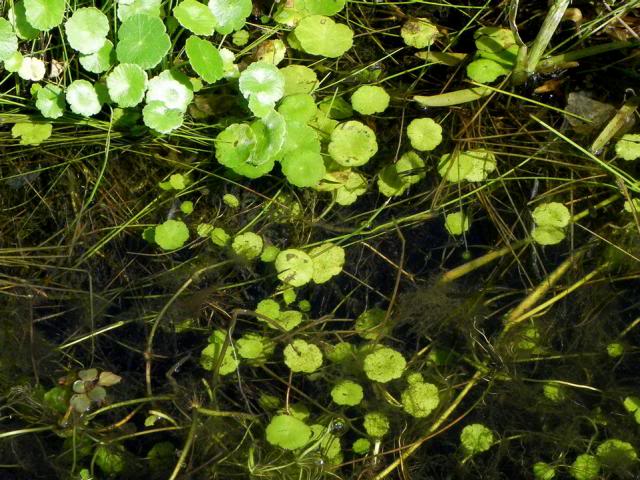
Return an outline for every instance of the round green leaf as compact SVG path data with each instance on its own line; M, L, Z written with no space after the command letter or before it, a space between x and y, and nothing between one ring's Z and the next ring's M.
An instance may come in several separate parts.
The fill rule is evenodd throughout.
M234 239L231 246L233 251L238 255L248 260L252 260L258 257L262 251L263 247L263 238L252 232L247 232L237 235Z
M11 132L12 138L20 138L20 145L38 145L51 136L52 132L52 125L48 123L22 122L18 122L13 125Z
M431 118L420 118L411 121L407 128L407 134L410 140L412 147L419 151L430 151L436 148L442 141L442 127Z
M550 226L536 226L533 230L531 234L535 242L541 245L554 245L560 243L565 238L565 234L561 228Z
M183 246L189 237L189 232L187 227L184 222L176 220L167 220L162 224L155 227L155 242L164 250L174 250Z
M359 438L353 443L352 448L353 452L358 455L365 455L369 452L371 447L371 443L368 439L364 438Z
M306 52L313 55L319 55L332 58L339 57L352 47L353 43L353 32L347 25L336 23L329 17L321 15L311 15L302 19L298 24L294 31L295 38L299 41L301 48Z
M308 251L313 263L313 281L318 284L325 283L334 276L339 274L342 270L345 262L345 252L343 248L337 245L330 243L325 243Z
M389 420L386 415L380 412L370 412L365 415L363 423L365 430L369 436L376 438L381 438L388 433L390 426Z
M435 41L439 34L437 26L425 18L413 18L404 23L401 29L401 36L406 44L409 46L417 48L425 48L432 45Z
M7 16L18 38L25 40L31 40L37 38L40 32L31 25L27 20L25 6L23 0L18 0L13 3L13 7L9 9ZM3 34L0 38L4 38Z
M236 345L238 354L243 358L251 360L265 360L273 353L274 345L271 340L255 333L247 333L237 340Z
M41 31L47 31L61 24L64 18L65 6L65 0L24 0L25 12L26 18L30 25L34 28Z
M355 329L359 336L365 339L371 340L375 340L391 333L391 325L385 322L386 318L386 311L376 307L363 311L356 319L355 324Z
M10 22L4 18L0 18L0 62L3 62L11 58L18 48L18 37L13 33L13 28Z
M402 183L407 184L415 184L425 177L425 164L421 157L415 151L410 151L403 154L399 160L395 163L395 169Z
M224 345L227 333L222 330L215 330L209 338L209 344L201 353L200 364L205 370L213 371L217 364ZM231 348L226 348L218 372L223 376L235 372L240 362L235 357Z
M118 7L117 11L118 19L123 22L133 15L142 14L146 14L151 16L160 17L162 14L162 0L123 0L118 2Z
M408 386L406 390L402 392L401 399L404 411L416 418L423 418L428 416L439 404L438 388L434 384L419 382L414 382Z
M312 430L302 421L290 415L278 415L272 418L266 429L266 438L269 443L287 450L294 450L302 447L310 441L312 436Z
M621 473L629 470L632 466L638 462L638 456L633 445L631 443L612 438L603 442L597 447L596 454L602 466L608 469Z
M36 94L36 106L44 117L54 119L59 118L63 115L66 105L64 92L58 85L48 84L38 90Z
M321 367L323 359L322 353L318 347L298 338L284 348L284 363L294 372L313 373Z
M46 68L44 63L41 59L33 57L24 57L20 65L18 72L19 77L25 80L36 82L41 81L44 77L46 73Z
M222 78L224 74L223 64L223 60L217 48L207 40L201 39L195 36L191 36L186 40L185 49L190 63L194 71L207 83L214 83Z
M308 94L314 91L317 87L319 83L315 71L308 67L301 65L290 65L279 70L285 79L284 95L288 96L291 95L307 93Z
M397 351L387 347L381 347L366 356L364 360L364 370L367 377L372 380L382 383L386 383L390 381L401 377L406 365L404 357Z
M239 88L244 97L250 101L249 106L255 115L261 117L266 115L284 95L284 78L279 69L272 64L265 62L254 62L245 70L241 73L239 81Z
M390 101L390 97L386 91L382 87L369 85L365 85L358 88L351 97L351 103L354 110L364 115L370 115L383 112L388 106Z
M536 480L552 480L555 478L556 472L554 467L544 462L536 462L533 466L533 473Z
M326 171L323 159L320 153L314 151L302 150L303 151L292 152L285 155L280 161L283 173L289 182L298 187L311 187L317 185L324 176Z
M213 14L217 22L215 29L219 33L224 35L229 34L236 30L240 30L244 27L246 18L251 14L253 6L251 0L209 0L208 7Z
M109 30L109 22L107 16L98 9L94 7L86 7L75 10L73 14L65 23L65 31L70 46L76 50L83 54L90 54L98 51L105 43Z
M278 279L285 283L294 287L299 287L306 284L312 279L313 273L313 262L309 255L300 250L294 249L286 249L279 253L275 261L275 267L278 274Z
M474 455L489 450L495 441L493 432L482 424L472 424L464 427L461 433L460 438L461 444L464 450L467 455Z
M173 10L173 15L184 28L197 35L208 36L213 34L216 23L216 19L210 9L205 5L196 0L182 0Z
M328 151L332 158L339 164L346 167L360 166L366 164L373 155L377 152L378 148L375 134L372 129L360 122L356 121L348 121L337 126L331 134L331 139L328 147Z
M143 100L148 81L146 72L139 66L135 64L120 64L113 69L106 78L106 82L109 94L112 100L117 103L119 107L124 108L132 107L137 105Z
M378 173L377 183L380 193L388 197L397 196L402 195L406 190L409 184L403 181L403 178L399 175L394 165L387 165Z
M468 64L466 68L467 74L474 81L481 83L490 83L496 80L501 76L507 75L510 71L510 69L493 60L484 58L480 58Z
M597 457L587 454L580 454L570 467L569 472L575 480L594 480L598 479L601 466Z
M617 142L615 146L615 151L618 156L623 159L628 161L632 161L640 158L640 134L624 134Z
M91 116L100 112L102 106L95 88L91 83L85 80L75 80L67 87L66 94L66 100L69 105L72 112L80 115Z
M4 67L6 71L13 73L19 72L22 65L23 59L23 55L19 51L15 51L9 58L4 61Z
M345 380L336 384L331 391L331 395L334 402L339 405L350 406L358 405L362 400L364 396L363 388L357 383L349 380Z
M445 220L445 227L448 232L452 235L460 235L469 230L469 218L462 212L454 212L456 213L447 214Z
M278 108L278 112L285 118L287 122L299 122L305 124L313 118L317 111L317 107L314 98L309 94L302 93L285 97L281 102Z
M219 133L214 141L216 158L219 163L235 171L240 170L244 164L248 161L256 147L256 135L249 125L243 124L232 124Z
M571 219L570 211L563 204L556 202L551 202L542 204L536 207L532 214L533 219L537 226L562 228L567 226Z
M186 76L178 71L170 70L165 70L155 77L149 80L146 95L146 103L157 101L161 102L167 109L175 109L185 113L193 98L193 94L191 84Z
M110 40L106 40L100 49L93 53L85 55L79 55L79 61L81 65L86 71L97 74L107 71L115 62L115 53L112 42Z
M160 63L171 47L170 39L166 32L165 26L160 18L144 14L137 14L129 17L123 22L118 31L118 43L116 47L116 52L119 62L136 64L146 70L154 67Z
M321 15L332 16L340 12L344 8L346 4L346 0L304 0L304 9L311 15Z
M494 154L486 150L479 149L460 152L455 152L452 154L444 154L441 158L438 167L438 172L447 180L453 182L459 182L463 180L478 182L486 179L490 173L496 169L496 160Z
M162 102L158 101L152 101L143 108L143 121L146 126L162 134L167 134L180 127L184 120L183 112L181 110L169 108Z

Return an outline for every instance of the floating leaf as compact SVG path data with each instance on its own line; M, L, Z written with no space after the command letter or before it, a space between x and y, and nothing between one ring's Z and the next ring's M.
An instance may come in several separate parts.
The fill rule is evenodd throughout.
M489 450L495 441L493 432L485 426L481 424L472 424L464 427L461 433L460 438L461 444L464 450L467 455L474 455Z
M262 251L263 245L262 237L252 232L248 232L237 235L234 239L231 246L233 251L238 255L248 260L252 260L258 257Z
M348 380L343 380L336 384L331 391L331 396L334 402L339 405L350 406L355 406L361 403L364 396L363 388L358 383Z
M205 5L196 0L182 0L173 10L173 16L177 19L181 26L197 35L208 36L213 34L216 23L216 19L210 9Z
M209 338L209 345L201 352L200 365L206 370L213 371L217 364L222 351L227 333L222 330L215 330ZM239 362L233 354L232 349L229 347L226 349L219 368L218 373L223 376L232 373L237 369Z
M10 22L4 18L0 18L0 62L3 62L11 58L18 48L18 37L13 33L13 28Z
M318 184L325 175L326 171L323 159L320 153L313 151L307 151L303 150L286 154L280 161L283 173L289 182L298 187L312 187Z
M279 70L285 79L284 94L286 96L306 93L308 94L313 92L317 87L319 83L317 76L314 70L302 65L290 65Z
M339 57L352 47L353 43L353 32L347 25L336 23L329 17L321 15L311 15L302 19L298 24L294 31L295 37L304 51L310 54L333 58Z
M251 0L209 0L208 7L213 14L217 22L215 29L219 33L224 35L229 34L236 30L240 30L244 27L246 18L251 14L253 6Z
M49 123L21 122L16 122L12 128L11 132L12 138L20 138L20 145L38 145L51 136L52 130L52 125Z
M376 307L363 311L356 319L355 324L355 329L359 336L365 339L374 340L381 338L391 333L391 325L385 322L386 318L386 311Z
M137 14L146 14L151 16L160 17L162 14L162 0L118 0L118 7L117 11L118 19L123 22L130 17Z
M146 103L157 101L161 102L166 108L179 110L184 113L193 99L193 94L191 84L186 76L178 71L170 70L165 70L155 77L149 80L146 95Z
M147 89L148 79L146 72L139 66L135 64L120 64L113 69L106 78L106 82L109 94L112 100L118 104L121 108L126 108L136 106L143 100L146 89Z
M595 456L588 454L580 454L570 467L569 472L575 480L594 480L598 479L601 466L599 460Z
M302 447L310 441L312 436L312 430L302 421L290 415L278 415L272 418L266 429L266 438L269 443L287 450L294 450Z
M174 250L183 246L189 237L189 232L187 227L183 221L169 219L155 228L155 242L164 250Z
M98 94L93 84L85 80L75 80L67 87L66 94L66 100L72 112L84 116L92 116L100 112L102 106L98 96Z
M298 338L284 348L284 363L294 372L313 373L321 367L323 359L321 350L316 346Z
M332 158L339 164L346 167L360 166L366 164L373 155L377 152L378 148L375 133L369 127L358 121L347 121L347 122L339 124L331 134L331 140L328 146L328 151Z
M477 182L485 180L492 171L496 170L496 160L494 154L486 150L479 149L460 152L455 152L452 154L444 154L441 158L438 167L438 172L447 180L453 182L459 182L463 180Z
M65 31L70 46L76 50L83 54L90 54L98 51L104 44L109 31L109 21L106 15L98 9L94 7L85 7L75 10L72 16L65 22Z
M106 476L117 476L125 470L126 464L126 460L124 454L124 448L120 445L115 447L108 445L98 445L94 454L95 463L102 471Z
M466 68L467 75L473 80L479 83L490 83L496 80L500 77L510 73L511 69L507 68L494 60L484 58L480 58L468 64Z
M162 102L158 101L152 101L143 108L143 120L146 126L162 134L167 134L180 127L184 120L184 116L181 110L169 108Z
M18 73L19 77L25 80L36 82L41 81L44 77L46 73L46 69L45 65L43 61L37 58L33 57L24 57L19 68Z
M27 20L25 6L23 0L18 0L13 2L13 7L9 9L7 17L13 27L14 31L19 38L25 40L32 40L38 37L40 31L34 28ZM6 38L6 33L0 34L0 38Z
M294 249L288 249L280 252L275 261L275 267L278 274L278 279L285 283L294 287L299 287L307 283L312 279L313 273L313 262L309 255L300 250Z
M390 426L389 420L386 415L380 412L372 412L365 414L363 422L365 430L369 436L376 438L381 438L388 433Z
M406 362L402 354L388 347L381 347L366 356L364 360L363 368L366 375L369 379L382 383L386 383L390 381L401 377L406 365Z
M536 480L554 480L556 472L554 467L544 462L536 462L533 466L533 473Z
M222 247L226 246L229 242L231 238L229 234L223 229L219 227L217 227L212 230L210 234L210 238L215 245Z
M318 284L325 283L334 276L339 274L342 270L345 262L345 252L343 248L337 245L330 243L325 243L310 250L309 253L313 263L313 281Z
M560 228L555 227L551 226L535 226L531 234L535 242L541 245L554 245L560 243L565 237L564 231Z
M428 416L439 404L438 388L433 384L416 381L410 384L406 390L402 392L401 400L404 411L416 418L423 418Z
M259 361L264 361L272 354L275 346L271 340L255 333L247 333L237 340L236 345L237 351L240 357L250 360Z
M420 118L411 121L407 128L407 136L409 137L412 147L419 151L430 151L436 148L442 141L442 127L431 118Z
M185 43L185 49L191 65L194 71L207 83L214 83L222 78L224 74L223 60L217 48L211 43L206 40L194 36L190 36Z
M42 31L47 31L61 24L64 18L65 6L65 0L24 0L26 18L30 25L36 29Z
M312 119L315 115L317 111L317 107L314 98L309 94L304 93L287 96L282 100L278 108L278 112L285 118L287 122L298 122L304 124Z
M100 49L93 53L86 55L79 55L79 61L81 65L86 71L97 74L102 73L110 69L115 62L115 51L113 47L113 43L109 40L106 40Z
M351 103L354 110L364 115L372 115L372 114L384 112L388 106L390 101L390 96L382 87L369 85L365 85L358 88L351 97Z
M622 475L630 470L638 461L638 456L632 444L615 438L611 438L601 443L596 450L596 455L602 466L610 470L618 473Z
M166 32L165 26L160 18L144 14L135 14L123 21L118 31L118 43L116 47L118 62L136 64L146 70L154 67L160 63L171 47L170 39Z
M241 73L239 81L239 88L245 98L249 100L249 107L256 116L262 117L269 113L274 107L276 102L281 99L284 94L284 78L281 72L273 65L266 62L254 62L245 70Z
M63 115L66 105L64 92L58 85L48 84L40 88L36 93L36 107L44 117L54 119L59 118Z
M417 48L425 48L433 45L439 34L437 26L425 18L412 18L403 24L400 34L406 45Z
M532 214L533 219L537 226L544 227L551 227L562 228L567 226L571 219L570 211L563 204L556 202L547 202L536 207Z
M615 147L615 151L618 156L623 159L628 161L632 161L640 158L640 134L625 134L616 142Z
M352 449L355 454L360 455L365 455L369 452L371 447L371 443L368 439L364 438L358 438L352 445Z
M445 218L445 227L448 232L452 235L461 235L469 230L469 217L462 212L454 212L456 213L447 214Z

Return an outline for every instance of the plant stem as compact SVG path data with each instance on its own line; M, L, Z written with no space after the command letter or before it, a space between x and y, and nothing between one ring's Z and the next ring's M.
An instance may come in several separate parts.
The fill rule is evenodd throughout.
M536 68L537 72L547 73L556 70L561 66L585 58L608 52L625 48L637 47L640 43L637 41L617 41L594 46L572 51L562 54L552 56L547 58L539 63Z
M531 75L535 72L539 62L547 48L550 42L570 3L570 0L556 0L550 9L536 38L528 54L526 70L527 75Z

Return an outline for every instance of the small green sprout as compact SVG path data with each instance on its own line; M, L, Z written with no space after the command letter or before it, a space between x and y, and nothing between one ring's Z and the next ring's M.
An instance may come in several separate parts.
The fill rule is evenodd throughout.
M364 359L364 363L363 367L366 375L369 379L382 383L386 383L390 381L401 377L406 366L406 362L402 354L388 347L382 347L367 355Z
M46 32L62 23L64 16L66 4L64 0L25 0L24 3L26 18L29 24L34 28L40 31Z
M136 106L143 100L148 83L148 78L146 73L139 65L131 64L120 64L113 69L106 78L106 82L110 98L122 108L126 108Z
M192 201L185 201L180 204L180 209L182 213L186 215L190 215L193 211L194 210L194 206Z
M339 405L348 406L355 406L361 403L364 396L363 389L358 383L348 380L343 380L334 386L331 391L331 395L334 402Z
M353 452L358 455L366 455L370 450L371 446L371 442L366 438L359 438L353 443L352 448Z
M231 194L225 194L222 196L222 200L224 204L231 208L238 208L240 204L240 203L238 199L235 195Z
M273 245L269 245L264 248L260 257L261 261L268 263L275 262L276 259L281 250L277 246Z
M106 397L106 388L115 385L121 381L121 377L105 370L99 374L97 369L93 368L84 370L78 371L78 379L73 384L73 394L70 399L70 405L77 413L83 413L89 410L91 403L102 403Z
M194 35L188 38L185 44L185 51L192 69L207 83L214 83L224 77L224 67L222 55L215 46L210 42Z
M321 284L326 282L341 272L345 262L345 252L343 248L332 243L325 243L310 250L308 255L311 257L313 265L313 274L312 279L317 284Z
M189 232L185 222L170 219L155 227L155 242L164 250L174 250L180 248L185 244L189 237Z
M87 116L87 117L95 115L101 111L102 106L95 88L91 83L85 80L75 80L66 88L66 100L72 112L79 115Z
M123 21L118 30L118 42L116 46L116 55L119 62L135 64L146 70L153 68L159 64L166 55L171 46L171 41L166 32L166 28L162 20L158 17L145 14L137 14L129 17Z
M30 122L18 122L13 125L11 132L12 138L20 138L20 145L39 145L51 136L52 132L52 126L50 123Z
M302 447L308 443L312 437L312 429L302 421L290 415L277 415L272 418L266 429L266 438L269 443L287 450L294 450Z
M623 404L626 411L633 414L636 422L640 425L640 397L632 396L627 396L624 400Z
M586 453L578 456L569 469L570 475L576 480L598 480L601 467L600 461L594 456Z
M307 300L302 300L297 304L300 311L305 312L305 313L310 311L311 309L311 303Z
M319 369L322 365L323 357L321 351L317 346L300 339L296 339L285 347L284 352L285 364L294 372L312 373Z
M347 25L336 23L329 17L321 15L311 15L300 20L293 33L295 39L306 53L332 58L336 58L341 56L353 46L353 32Z
M310 256L301 250L293 249L288 249L280 252L276 258L275 263L275 267L278 274L278 279L285 283L294 287L299 287L309 282L313 276L313 261Z
M289 65L279 70L285 81L284 91L284 95L287 96L298 94L310 94L318 87L319 83L316 72L307 66L301 65Z
M212 243L220 247L224 247L228 244L232 237L223 229L218 226L211 231L210 236Z
M405 43L409 46L417 48L425 48L431 46L435 41L439 35L438 27L427 19L425 18L412 18L403 24L401 31L401 36Z
M328 151L332 158L339 164L345 167L352 167L364 165L373 157L378 150L378 146L375 133L369 127L358 121L348 121L337 126L331 134L331 140L328 146Z
M381 438L389 432L390 424L387 416L380 412L371 412L366 414L365 413L363 424L366 431L368 435L374 438Z
M461 235L469 230L470 223L467 215L463 212L454 212L446 215L445 220L445 227L448 232L452 235Z
M203 349L201 353L200 364L205 370L213 371L217 364L224 344L227 333L222 330L215 330L208 339L209 343L205 349ZM234 372L238 368L239 362L234 355L230 344L226 349L219 368L219 374L224 376Z
M464 427L461 433L460 438L461 445L466 455L472 456L489 450L495 441L493 432L485 426L481 424L472 424Z
M260 256L263 246L263 242L262 237L252 232L245 232L234 237L231 247L234 252L239 256L247 260L252 260Z
M106 15L97 8L93 7L85 7L76 9L66 22L64 26L69 45L82 54L91 54L97 52L104 44L109 31L109 21Z
M547 463L543 462L536 462L533 466L533 473L536 480L554 480L556 473L555 468Z
M214 29L216 25L216 19L210 9L205 5L196 0L182 0L173 10L173 15L180 24L183 27L196 35L210 36L214 33Z
M354 110L363 115L371 115L384 112L388 107L390 100L390 96L382 87L370 85L365 85L358 88L351 97L351 103Z
M239 87L242 94L249 102L249 107L254 114L258 117L265 117L275 106L276 102L284 96L285 79L281 72L272 64L265 62L254 62L245 70L241 73L239 81Z
M565 389L561 386L557 384L553 383L546 383L543 387L543 393L545 397L552 402L557 403L563 402L567 398L567 394Z
M175 190L179 191L185 189L188 184L189 184L189 180L187 176L177 173L179 174L173 174L170 176L168 181L159 183L159 187L164 190Z
M237 46L241 47L247 44L249 40L249 32L245 30L241 30L234 32L232 36L232 43ZM274 62L269 62L272 63Z
M216 31L221 34L226 35L243 28L247 17L251 14L253 6L251 0L209 0L208 5L216 20Z
M384 337L391 333L391 326L385 322L386 316L386 311L379 308L372 308L363 312L356 318L355 325L355 329L359 336L368 340L373 340Z
M615 145L615 151L618 156L623 159L628 161L632 161L640 158L640 134L625 134L619 139Z
M611 471L622 474L632 468L638 461L638 456L635 449L632 444L613 438L604 441L596 448L596 455L603 467Z
M459 182L463 180L471 182L479 182L485 180L497 167L495 156L492 152L481 149L471 150L444 154L441 158L438 167L438 172L442 177L451 182Z
M283 286L282 291L281 289L282 295L283 300L286 306L290 305L296 300L297 296L295 289L291 287Z
M608 344L606 348L607 350L607 354L612 358L616 358L620 357L624 354L625 350L625 345L619 342L613 342Z
M428 416L439 404L438 388L434 384L419 382L410 383L407 389L402 392L401 399L404 411L416 418L423 418Z

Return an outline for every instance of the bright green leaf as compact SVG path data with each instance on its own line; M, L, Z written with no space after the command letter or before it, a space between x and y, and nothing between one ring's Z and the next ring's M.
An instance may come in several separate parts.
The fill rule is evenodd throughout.
M371 412L366 414L365 414L363 423L365 430L369 436L376 438L381 438L389 432L390 424L387 416L380 412Z
M112 100L122 108L132 107L138 105L143 99L148 83L148 78L146 73L139 65L133 64L120 64L113 69L106 78L106 82L109 94Z
M157 101L161 102L167 109L175 109L185 113L193 98L193 92L188 77L178 71L172 70L165 70L155 77L149 80L146 96L146 103Z
M298 24L294 31L295 37L304 51L310 54L333 58L339 57L352 47L353 43L353 32L347 25L336 23L329 17L321 15L311 15L302 19Z
M106 15L98 9L94 7L85 7L75 10L72 16L65 22L65 31L70 46L82 54L91 54L96 52L105 44L106 38L109 32L109 21Z
M354 110L363 115L371 115L384 112L388 106L390 101L390 96L382 87L369 85L365 85L358 88L351 97L351 103Z
M332 158L339 164L346 167L351 167L364 165L379 150L374 131L362 123L357 121L347 121L347 122L339 124L331 134L331 140L328 146L328 151Z
M364 396L363 388L357 383L350 380L344 380L337 383L331 390L331 397L336 404L346 406L356 406L361 402Z
M345 252L343 248L337 245L328 242L312 249L308 253L312 260L313 266L313 281L317 284L325 283L333 277L337 275L342 271L345 261Z
M146 70L157 66L165 56L171 47L170 39L166 32L165 26L160 18L144 14L135 14L123 21L118 31L118 43L116 47L116 52L119 62L135 64Z
M563 228L567 226L571 219L570 211L563 204L556 202L547 202L536 207L532 214L533 219L537 226L542 227L550 227Z
M294 450L302 447L310 441L312 436L312 430L302 421L290 415L278 415L272 418L266 429L266 438L269 443L287 450Z
M565 237L564 231L560 228L551 226L536 226L531 233L532 237L537 244L544 245L554 245L560 243Z
M454 212L456 213L447 214L445 218L445 227L448 232L452 235L461 235L469 230L469 224L470 224L468 216L462 212Z
M143 108L143 120L146 126L162 134L168 134L181 126L184 120L184 116L182 110L169 108L162 101L152 101Z
M507 75L511 70L492 60L484 58L480 58L468 64L466 68L467 75L473 80L479 83L490 83L496 80L501 76Z
M51 136L52 130L52 125L49 123L23 122L16 122L10 131L13 138L20 138L20 145L38 145Z
M36 93L36 106L44 117L54 119L59 118L63 115L66 105L64 92L58 85L48 84L40 88Z
M189 238L189 232L187 227L184 222L177 220L172 220L171 219L155 227L155 242L164 250L174 250L182 247Z
M439 404L438 388L434 384L419 382L415 382L408 385L408 388L401 393L401 400L404 411L416 418L423 418L428 416Z
M284 348L284 363L294 372L312 373L319 369L322 365L323 358L321 350L316 346L298 338Z
M13 28L10 22L4 18L0 18L0 63L11 58L18 48L18 39L13 30Z
M239 81L239 88L244 97L250 101L249 106L255 115L261 117L269 113L274 107L276 102L282 98L284 94L284 86L285 80L283 75L274 65L264 62L254 62L245 70L241 73Z
M595 456L588 454L580 454L570 467L569 472L575 480L594 480L598 479L601 466L599 460Z
M194 71L207 83L214 83L222 78L224 74L223 64L223 60L217 48L210 42L192 35L186 40L185 49L190 63Z
M640 158L640 134L625 134L619 139L615 145L615 151L618 156L623 159L628 161L632 161Z
M66 94L66 100L72 112L84 116L92 116L100 112L102 106L95 88L91 83L85 80L75 80L67 87Z
M119 20L123 22L132 16L139 14L144 14L156 17L160 17L162 14L162 0L120 0L118 3L117 15Z
M299 287L306 284L312 279L313 273L313 262L309 255L300 250L292 249L288 249L280 252L275 261L275 267L278 274L278 279L287 284L295 287Z
M219 33L224 35L229 34L244 27L246 18L251 14L253 6L251 0L209 0L208 7L213 14L217 22L215 29Z
M23 0L18 0L13 2L13 7L8 10L8 19L13 27L14 31L19 38L25 40L32 40L37 38L40 32L31 25L27 20L25 6ZM6 38L6 33L3 33L0 38Z
M79 55L79 61L82 67L89 72L98 74L107 71L115 62L115 51L113 47L113 43L109 40L106 40L100 49L93 53L86 55Z
M216 19L210 9L205 5L196 0L182 0L173 10L173 16L177 19L181 26L197 35L208 36L213 34L216 23Z
M252 260L258 257L262 251L263 245L262 237L252 232L247 232L235 236L231 246L233 251L238 255L248 260Z
M24 0L25 14L27 20L31 26L40 31L48 31L62 23L65 11L65 0Z
M312 187L318 184L324 176L326 172L324 162L320 153L313 151L309 151L303 150L286 154L280 161L283 173L289 182L298 187Z
M406 362L402 354L388 347L381 347L366 356L364 360L363 368L366 375L369 379L382 383L386 383L390 381L401 377L406 365Z
M425 18L412 18L403 24L400 34L406 44L409 46L422 49L431 46L439 35L439 32L437 26Z
M442 127L431 118L419 118L411 121L407 128L407 136L409 137L412 147L419 151L430 151L436 148L442 141Z
M460 436L460 441L463 449L467 455L473 455L484 452L490 449L495 442L494 435L492 431L482 424L472 424L464 427Z

